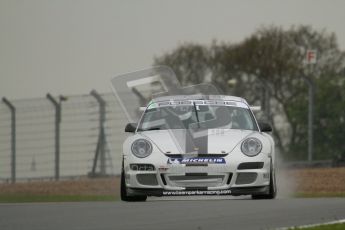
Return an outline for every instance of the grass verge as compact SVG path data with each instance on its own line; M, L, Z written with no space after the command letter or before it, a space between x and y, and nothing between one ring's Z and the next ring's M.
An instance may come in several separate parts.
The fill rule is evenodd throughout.
M15 203L36 202L71 202L92 201L117 201L118 197L117 196L109 195L23 195L19 194L11 195L6 195L2 194L1 196L0 194L0 203Z

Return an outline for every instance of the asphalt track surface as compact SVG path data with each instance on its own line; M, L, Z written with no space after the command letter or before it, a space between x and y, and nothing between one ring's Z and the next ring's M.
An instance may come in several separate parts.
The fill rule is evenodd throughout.
M205 199L201 197L192 198L178 197L179 198L150 199L146 202L136 203L114 202L48 203L6 204L0 204L0 230L50 230L87 230L91 229L96 230L145 229L152 230L171 229L175 230L190 229L200 230L209 229L274 229L282 227L310 224L345 219L345 198L339 198L293 199L289 198L272 200L251 200L247 198L233 199L226 197Z

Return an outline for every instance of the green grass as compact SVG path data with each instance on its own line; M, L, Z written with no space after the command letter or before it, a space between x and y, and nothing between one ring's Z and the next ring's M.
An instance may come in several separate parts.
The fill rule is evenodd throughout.
M340 197L344 198L345 196L345 192L337 192L333 193L329 192L325 193L319 192L316 192L312 193L298 193L294 194L294 197L303 198L314 198L331 197Z
M92 201L115 201L119 199L115 196L111 195L0 195L0 203L15 203L36 202L73 202Z
M314 227L302 228L290 228L290 230L344 230L345 228L345 223L339 223L341 224L337 224L323 225Z

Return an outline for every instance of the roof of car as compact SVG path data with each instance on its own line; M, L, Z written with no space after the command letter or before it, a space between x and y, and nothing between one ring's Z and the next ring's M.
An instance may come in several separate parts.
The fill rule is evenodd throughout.
M166 96L154 98L151 102L167 101L174 100L220 100L233 101L242 102L248 104L245 99L244 99L240 97L225 95L173 95L169 96Z

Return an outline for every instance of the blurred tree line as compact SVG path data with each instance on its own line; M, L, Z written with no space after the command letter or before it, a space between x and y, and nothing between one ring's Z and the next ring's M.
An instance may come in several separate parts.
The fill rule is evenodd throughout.
M261 117L272 125L274 129L273 133L277 146L284 157L290 160L307 160L308 132L308 85L305 80L312 80L315 85L314 128L314 159L330 159L345 152L345 53L339 49L335 34L324 30L318 31L308 26L292 27L286 31L279 26L262 27L242 42L234 44L226 42L213 42L209 45L203 45L191 43L182 44L170 52L155 58L154 65L167 65L174 70L182 85L188 85L209 82L215 85L226 94L243 97L252 105L261 105L264 112ZM317 65L306 65L304 61L307 48L317 50Z

